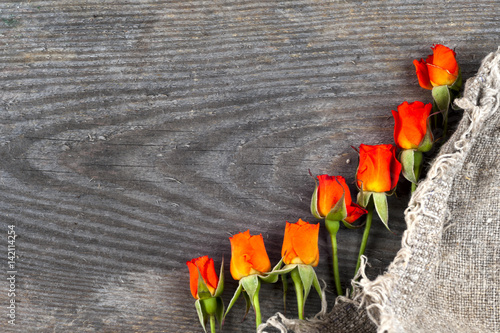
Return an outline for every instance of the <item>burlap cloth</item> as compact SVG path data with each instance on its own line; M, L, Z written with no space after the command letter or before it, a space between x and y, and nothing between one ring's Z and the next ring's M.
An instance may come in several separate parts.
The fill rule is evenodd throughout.
M454 103L464 110L464 115L453 135L441 149L432 164L425 179L419 185L412 197L405 213L407 228L403 236L402 247L386 272L371 282L361 271L362 279L357 283L353 299L338 298L334 307L328 314L324 311L310 321L288 320L279 314L268 320L267 327L273 326L283 332L323 332L362 333L367 332L410 333L483 333L500 332L500 137L500 50L485 57L476 76L466 81L464 96ZM266 332L263 324L260 331Z

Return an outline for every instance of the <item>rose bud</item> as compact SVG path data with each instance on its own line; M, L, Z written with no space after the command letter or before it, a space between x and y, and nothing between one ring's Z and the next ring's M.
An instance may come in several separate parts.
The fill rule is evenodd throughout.
M414 59L413 63L416 68L416 73L421 87L430 90L436 86L452 86L456 83L461 85L460 72L459 66L455 58L456 55L454 51L443 45L437 44L432 47L433 54L428 56L426 60L421 59L420 61Z
M398 181L401 170L401 164L396 158L396 150L394 145L387 144L377 145L367 145L361 144L359 148L359 164L356 177L357 181L357 186L364 191L373 192L389 192L395 189Z
M255 274L262 274L271 270L271 264L266 251L262 235L257 235L251 236L248 229L246 232L242 233L241 232L229 238L231 245L231 249L232 255L230 265L230 272L235 280L239 280L244 277Z
M285 264L304 264L316 267L319 261L318 238L320 224L310 224L300 219L294 224L286 222L286 226L281 254L284 259L283 260Z
M314 216L319 219L323 219L325 218L352 223L367 212L363 208L352 202L350 191L343 176L330 176L325 174L317 176L318 182L311 201L311 211ZM342 200L344 202L338 202Z
M222 262L219 278L215 271L213 259L207 256L203 256L186 262L190 275L190 287L191 293L196 300L195 307L201 324L205 332L208 320L210 319L211 332L215 332L216 328L216 322L219 322L220 329L223 322L224 305L221 297L224 287L223 262Z
M423 152L429 151L432 147L433 140L429 121L429 117L432 110L432 105L431 103L424 105L424 103L418 101L412 103L404 102L398 106L397 111L391 110L395 121L394 132L394 139L397 146L401 149L411 149Z
M203 298L198 294L199 274L201 274L202 279L207 288L210 293L211 294L207 296L214 296L216 290L218 285L219 280L214 267L214 262L212 258L208 258L208 256L204 256L192 260L187 262L186 263L188 267L190 275L190 287L192 295L196 299Z

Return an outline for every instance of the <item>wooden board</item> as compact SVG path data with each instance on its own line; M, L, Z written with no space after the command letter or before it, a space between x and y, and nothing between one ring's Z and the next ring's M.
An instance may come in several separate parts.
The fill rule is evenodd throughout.
M227 281L223 300L228 303L237 285L229 275L230 244L227 237L249 228L252 234L262 233L272 263L279 260L285 221L314 220L308 209L315 182L308 172L344 175L355 193L353 182L358 156L351 145L392 143L393 120L390 111L405 100L430 102L430 93L418 86L411 60L427 57L434 42L454 48L465 80L475 73L483 57L498 47L500 34L499 7L496 1L242 1L133 1L63 0L59 1L7 1L0 3L0 230L4 252L0 282L1 332L201 332L188 284L186 261L205 254L215 259L217 268L224 256ZM403 213L408 200L408 185L402 181L398 195L390 198L392 235L376 220L366 249L371 266L366 269L371 278L383 272L398 250L404 226ZM352 276L362 232L341 229L339 235L342 280L345 287ZM16 326L8 324L8 276L7 241L8 225L16 225ZM327 295L332 306L334 298L328 235L323 228L320 235L320 263L316 272L328 285ZM283 309L280 285L264 285L261 300L264 319ZM226 320L224 332L253 332L254 326L252 315L243 322L244 302L240 300ZM305 315L312 316L321 308L317 295L310 294ZM288 298L288 315L296 316L293 291Z

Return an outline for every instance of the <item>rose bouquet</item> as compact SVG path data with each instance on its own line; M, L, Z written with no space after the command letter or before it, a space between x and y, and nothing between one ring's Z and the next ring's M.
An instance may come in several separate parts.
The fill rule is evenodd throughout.
M441 126L437 120L439 116L442 120L443 140L446 135L448 110L462 83L461 73L453 50L439 44L432 47L433 53L424 60L414 60L418 81L421 87L432 91L432 103L414 102L403 102L392 113L394 120L394 144L382 144L376 145L360 144L358 149L359 161L354 181L358 190L356 203L352 200L351 192L343 176L318 175L312 196L310 209L313 216L319 220L324 220L324 225L330 236L332 248L333 273L337 295L344 295L340 279L337 250L337 235L342 225L349 229L364 228L354 277L360 268L361 258L365 251L374 214L389 230L389 208L387 197L394 194L401 174L411 183L411 192L415 191L423 170L425 155L432 149ZM190 274L190 288L202 326L205 330L209 320L212 333L216 331L216 321L220 325L241 294L245 297L247 312L253 307L257 328L262 322L259 298L262 283L275 283L281 278L286 293L289 274L293 283L297 300L298 318L303 320L306 300L312 287L323 297L314 268L319 264L318 236L321 224L312 224L300 219L295 223L286 222L280 260L272 269L262 235L251 235L249 230L230 236L231 254L230 271L233 278L240 282L225 312L221 296L224 284L223 263L219 275L215 274L214 261L205 256L187 262Z

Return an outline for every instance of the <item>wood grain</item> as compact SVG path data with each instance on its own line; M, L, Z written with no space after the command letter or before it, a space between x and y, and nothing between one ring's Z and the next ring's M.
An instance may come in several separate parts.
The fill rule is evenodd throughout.
M205 254L214 258L218 267L224 256L227 280L224 298L227 305L237 285L229 275L230 246L228 236L249 229L252 234L262 233L273 264L279 259L285 221L314 220L308 209L314 183L308 172L344 175L352 186L358 158L351 145L393 143L391 110L405 100L430 102L429 92L419 88L411 60L427 57L434 42L454 47L465 79L475 74L481 59L499 46L499 7L495 1L279 1L129 1L7 1L0 4L0 230L7 235L7 225L17 226L17 326L8 326L5 312L0 323L3 332L201 332L189 289L186 261ZM408 185L402 182L398 197L390 197L392 235L379 223L375 223L368 247L370 278L382 272L398 250L404 226L403 214L408 198ZM342 279L346 288L353 273L361 232L342 229L339 234ZM326 281L331 306L334 298L328 238L324 228L320 236L321 262L316 272ZM261 301L265 318L283 309L280 285L265 285ZM252 332L254 327L251 316L241 324L244 308L242 299L226 319L225 332ZM313 316L320 308L318 297L312 293L307 303L307 316ZM295 315L293 291L288 298L288 314ZM1 308L8 304L7 292L0 292ZM7 271L7 257L1 261L3 272ZM7 291L7 281L2 277L0 287Z

